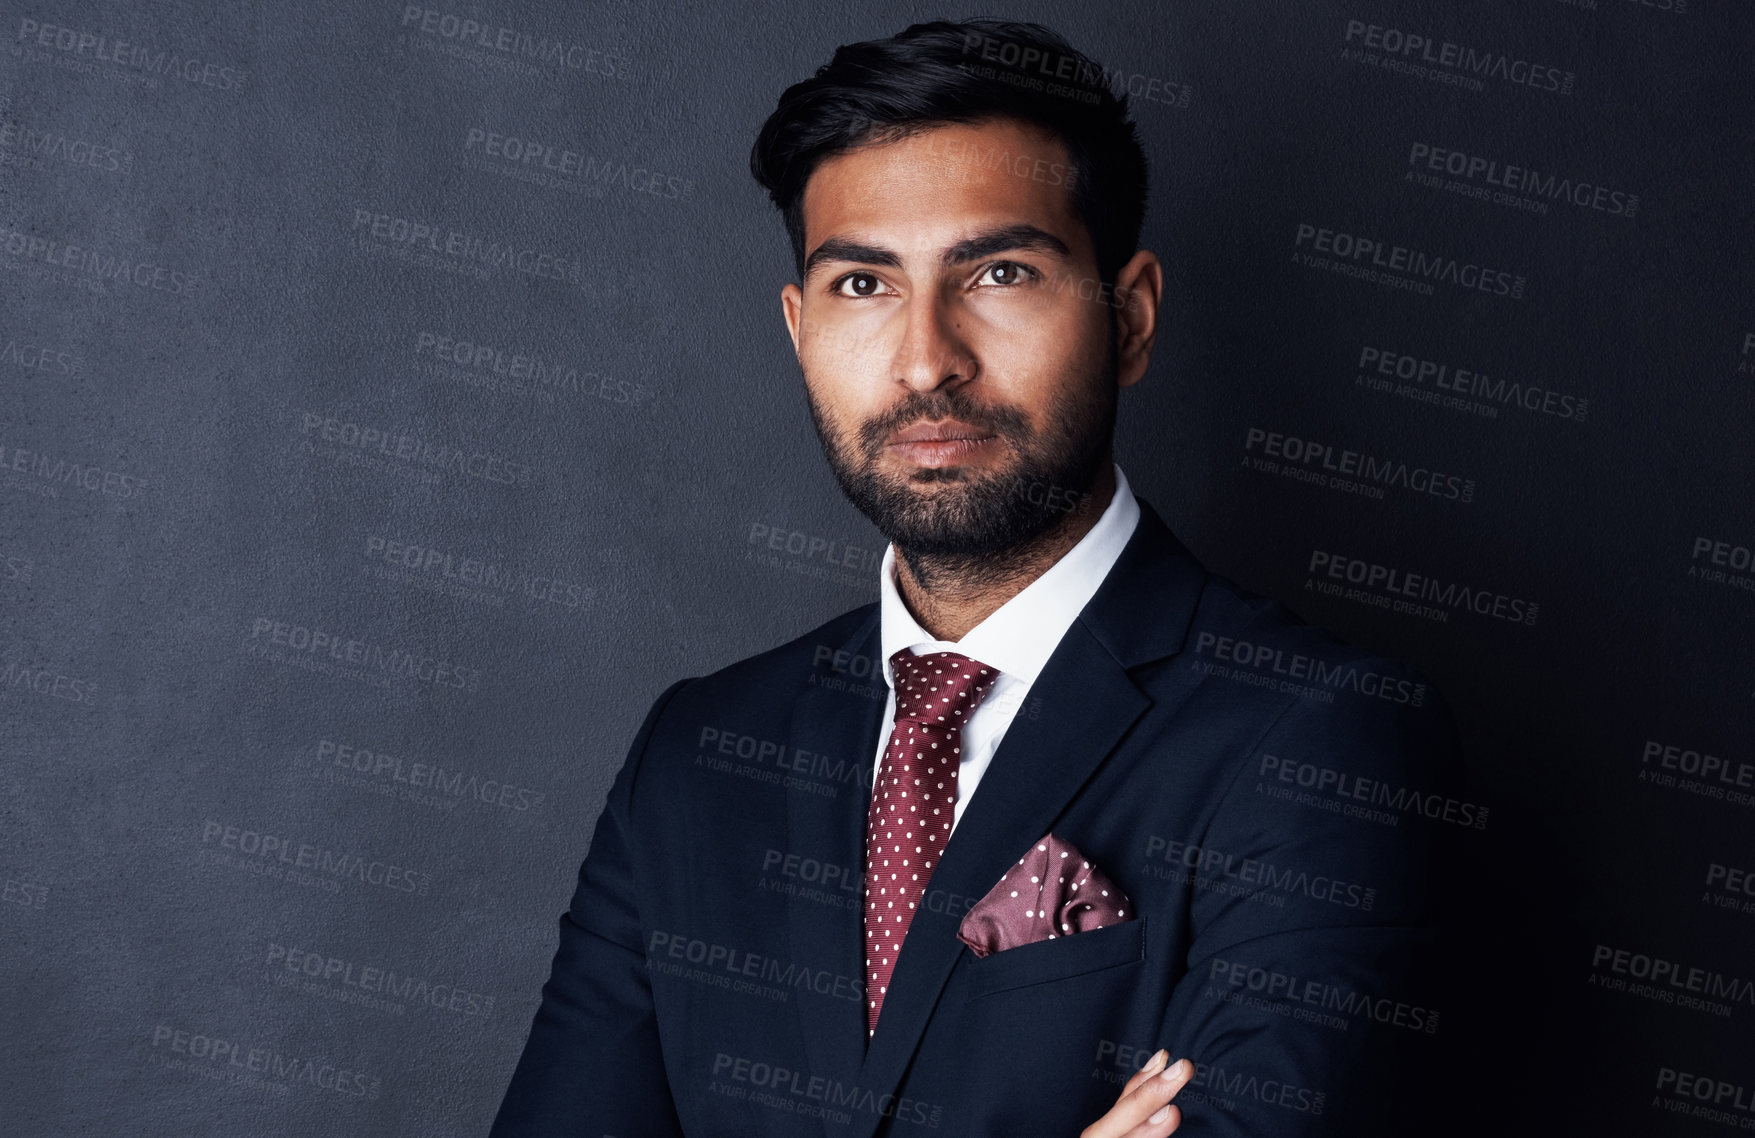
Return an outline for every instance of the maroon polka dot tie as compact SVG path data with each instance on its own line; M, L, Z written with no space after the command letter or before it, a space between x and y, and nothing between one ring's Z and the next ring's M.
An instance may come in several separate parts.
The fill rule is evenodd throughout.
M873 1033L895 963L917 905L949 839L954 816L962 725L998 679L1000 672L958 653L946 651L917 655L904 648L890 657L895 677L896 718L869 810L864 884L868 1035Z

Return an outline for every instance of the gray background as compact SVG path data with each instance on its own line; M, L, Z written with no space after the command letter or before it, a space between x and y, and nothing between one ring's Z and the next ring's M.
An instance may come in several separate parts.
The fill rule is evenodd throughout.
M765 648L876 596L877 533L839 496L821 460L777 306L791 260L778 220L747 173L748 144L779 93L844 43L990 8L776 4L18 4L0 3L0 496L0 1095L7 1134L482 1134L516 1059L595 814L641 715L662 686ZM1722 888L1729 869L1755 870L1752 701L1755 288L1749 255L1755 14L1735 0L1179 2L1005 5L1001 14L1049 22L1132 85L1155 182L1145 241L1170 268L1164 332L1148 380L1125 395L1117 453L1134 486L1212 568L1428 673L1458 709L1485 828L1471 833L1450 943L1459 996L1440 1021L1457 1085L1432 1124L1520 1133L1711 1134L1755 1124L1755 1112L1703 1118L1657 1085L1666 1067L1755 1090L1755 897ZM1391 489L1373 499L1251 468L1253 427L1472 479L1469 503ZM1437 620L1314 589L1314 552L1339 554L1538 604L1533 624L1458 609ZM1524 278L1519 298L1436 282L1424 294L1303 262L1299 225L1358 235ZM1416 33L1572 75L1566 93L1491 77L1472 87L1349 55L1349 20ZM1407 179L1418 143L1610 188L1631 213L1541 197L1538 211ZM1375 347L1587 401L1583 417L1483 399L1491 415L1368 384L1362 350ZM1599 945L1729 977L1726 1015L1604 988ZM472 129L532 140L590 159L586 178L535 180L470 140ZM451 17L565 44L561 60L533 63L444 34ZM1691 781L1660 759L1667 746L1721 758L1721 776ZM312 630L360 646L355 666L295 646ZM462 688L396 672L409 659L443 666ZM438 236L424 253L397 236L418 223ZM406 436L440 462L393 457ZM369 428L391 457L350 441Z

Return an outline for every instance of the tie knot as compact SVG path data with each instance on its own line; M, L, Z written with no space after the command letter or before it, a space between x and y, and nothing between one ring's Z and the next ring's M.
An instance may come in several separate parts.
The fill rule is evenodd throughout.
M958 653L946 651L917 655L905 648L892 655L891 662L895 675L896 719L961 728L1000 676L997 670Z

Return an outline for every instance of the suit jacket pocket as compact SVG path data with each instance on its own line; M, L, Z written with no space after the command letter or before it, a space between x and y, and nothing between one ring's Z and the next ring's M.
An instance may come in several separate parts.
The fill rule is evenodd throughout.
M1146 959L1145 914L1119 924L1017 946L979 958L972 958L966 963L964 979L968 1001L1015 988L1051 982Z

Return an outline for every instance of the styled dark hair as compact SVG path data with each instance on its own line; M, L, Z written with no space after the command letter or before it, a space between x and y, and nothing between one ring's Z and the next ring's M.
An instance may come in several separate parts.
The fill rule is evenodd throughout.
M1112 92L1105 69L1040 24L974 18L960 23L939 21L915 24L891 38L844 45L813 76L786 89L752 147L751 171L782 213L801 279L806 255L802 202L804 186L822 160L865 144L892 141L940 126L1004 116L1045 128L1056 136L1070 155L1075 209L1091 235L1102 280L1109 284L1137 248L1147 200L1148 165L1134 125L1127 117L1127 95Z

